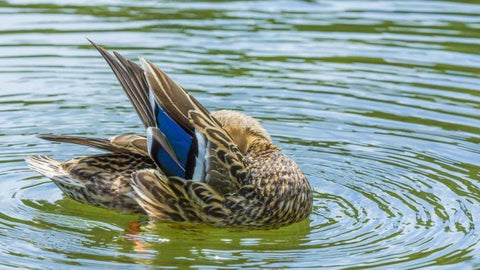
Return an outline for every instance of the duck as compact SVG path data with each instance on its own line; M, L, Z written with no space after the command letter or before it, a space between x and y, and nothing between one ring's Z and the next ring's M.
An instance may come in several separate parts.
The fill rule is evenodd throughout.
M26 161L31 169L52 180L67 197L83 203L115 210L122 213L140 213L155 221L206 224L220 227L235 226L270 228L284 226L306 219L312 210L313 196L310 184L300 167L275 144L266 130L257 120L243 113L227 109L209 112L204 106L153 63L143 58L139 58L140 66L117 52L111 53L89 40L109 65L131 102L145 128L145 134L123 134L106 139L75 136L51 135L38 135L44 140L79 144L103 150L105 153L79 157L63 162L41 155L27 157Z

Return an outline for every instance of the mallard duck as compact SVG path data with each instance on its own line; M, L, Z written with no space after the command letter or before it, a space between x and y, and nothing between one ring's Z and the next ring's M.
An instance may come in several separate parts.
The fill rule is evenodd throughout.
M44 135L39 137L50 141L74 143L93 147L108 151L109 153L76 158L63 162L44 156L31 156L26 159L30 168L51 179L68 197L81 202L125 212L145 213L153 219L170 222L204 223L219 226L242 226L275 227L291 224L305 219L312 210L312 190L306 177L298 165L275 145L267 132L258 121L242 113L229 110L210 112L193 97L151 62L141 58L141 67L116 52L112 54L90 41L108 63L127 94L146 129L146 135L121 135L106 139L66 136Z

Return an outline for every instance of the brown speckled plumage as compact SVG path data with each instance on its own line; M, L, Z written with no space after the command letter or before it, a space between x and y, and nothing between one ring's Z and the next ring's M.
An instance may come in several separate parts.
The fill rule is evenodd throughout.
M62 163L45 156L31 156L26 159L31 168L52 179L66 195L78 201L123 212L143 212L155 219L166 221L198 223L206 223L218 226L244 226L277 227L297 222L307 217L312 208L312 193L309 183L298 165L274 145L265 129L255 119L238 112L223 110L210 113L177 84L152 64L142 59L144 70L115 52L116 58L94 44L111 66L128 95L146 127L155 126L155 116L148 102L148 90L159 101L162 108L187 132L196 138L198 147L193 164L196 168L191 180L173 176L167 176L149 156L147 138L139 135L123 135L108 139L45 135L40 137L48 140L81 144L105 150L112 153L77 158ZM165 138L159 137L160 142L168 151L173 152Z

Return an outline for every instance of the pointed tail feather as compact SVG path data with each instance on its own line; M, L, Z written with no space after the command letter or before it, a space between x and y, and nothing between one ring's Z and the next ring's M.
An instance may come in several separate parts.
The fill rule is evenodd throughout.
M61 162L46 156L30 156L25 159L29 167L29 168L51 179L65 192L66 192L68 196L68 192L65 191L65 187L85 188L85 184L80 181L71 177L64 169Z
M65 168L65 164L46 156L28 156L26 161L31 169L51 179L60 189L65 195L77 201L84 203L116 210L123 213L140 212L144 212L134 199L131 187L129 185L131 177L121 173L101 172L98 171L89 175L84 180L80 180L81 176ZM78 162L78 159L69 162Z
M58 161L46 156L30 156L25 159L29 166L29 168L49 178L59 187L61 191L69 197L75 200L88 203L89 202L86 190L85 184L77 179L73 178L66 172L62 166L61 162Z

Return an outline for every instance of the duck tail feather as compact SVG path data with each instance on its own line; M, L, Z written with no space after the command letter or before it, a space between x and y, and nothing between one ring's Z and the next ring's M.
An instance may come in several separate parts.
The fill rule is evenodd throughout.
M64 192L68 194L65 190L70 188L68 187L85 188L85 184L78 180L71 177L68 173L63 167L61 162L57 160L51 158L47 156L40 156L30 156L26 158L26 161L30 169L31 169L53 180Z

